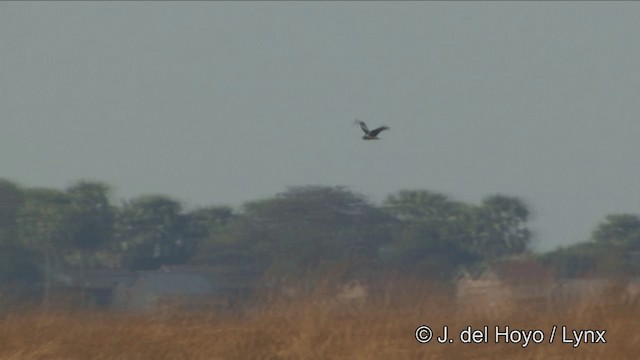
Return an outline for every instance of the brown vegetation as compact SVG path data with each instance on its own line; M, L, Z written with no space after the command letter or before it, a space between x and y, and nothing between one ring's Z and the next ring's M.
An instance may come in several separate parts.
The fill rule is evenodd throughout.
M185 311L166 310L143 314L95 312L41 311L11 312L0 317L0 359L9 359L461 359L465 358L484 359L508 358L523 359L636 359L640 351L640 334L636 331L640 304L636 299L624 298L612 291L605 297L550 301L544 304L516 303L502 314L461 311L455 304L450 289L418 281L396 281L387 290L369 293L366 299L352 302L319 292L296 298L279 298L231 312ZM560 331L552 345L548 341L553 325L565 325L570 329L591 329L606 330L606 343L586 343L576 348L563 343ZM544 344L529 344L525 349L519 344L493 343L493 329L496 325L513 329L542 330L545 336ZM429 344L420 344L414 338L415 329L422 324L430 325L439 336L445 324L456 341L451 344L439 344L433 339ZM489 344L461 344L457 334L469 325L477 329L487 325L490 329Z

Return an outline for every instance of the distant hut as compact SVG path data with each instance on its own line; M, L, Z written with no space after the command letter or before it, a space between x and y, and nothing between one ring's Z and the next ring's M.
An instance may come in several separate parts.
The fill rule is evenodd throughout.
M508 315L512 312L516 304L529 306L532 311L541 310L547 306L553 287L553 276L548 269L536 261L527 259L523 260L516 259L502 261L472 269L467 268L462 269L456 283L456 302L462 313L467 314L471 313L484 315L492 317Z

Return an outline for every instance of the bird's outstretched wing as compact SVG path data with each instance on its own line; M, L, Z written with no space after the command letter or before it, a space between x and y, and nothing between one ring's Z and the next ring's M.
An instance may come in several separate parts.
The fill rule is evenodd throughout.
M357 119L356 118L355 123L359 124L361 128L364 132L365 134L369 134L370 131L369 130L367 126L364 122Z
M386 126L382 126L377 128L373 130L372 130L367 134L374 137L376 136L381 132L390 128Z

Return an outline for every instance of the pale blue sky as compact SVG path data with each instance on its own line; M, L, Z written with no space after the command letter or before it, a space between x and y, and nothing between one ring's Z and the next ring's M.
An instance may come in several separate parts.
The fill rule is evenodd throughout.
M614 212L640 213L640 161L638 139L640 132L640 4L583 2L548 3L486 2L356 2L259 2L127 3L105 2L0 2L0 176L28 186L66 187L80 178L98 179L113 184L117 199L156 192L171 195L191 206L222 204L237 206L248 200L272 196L292 185L345 185L379 204L387 194L403 189L425 189L444 193L463 201L479 202L482 197L499 192L524 198L536 212L532 225L538 236L537 249L544 250L585 239L604 215ZM358 117L372 126L390 125L380 141L364 142L353 120Z

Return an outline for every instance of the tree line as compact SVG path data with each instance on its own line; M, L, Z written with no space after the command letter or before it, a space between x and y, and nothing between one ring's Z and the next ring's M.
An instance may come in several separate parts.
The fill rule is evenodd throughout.
M389 195L381 205L373 204L363 196L344 187L312 186L292 187L274 197L247 202L237 210L226 206L210 206L187 210L179 200L161 194L140 196L114 204L111 186L100 181L79 181L64 189L22 187L14 182L0 179L0 284L44 284L45 290L57 268L91 269L100 268L156 269L164 265L187 265L254 266L258 272L292 276L322 271L338 265L365 272L375 269L415 274L449 280L461 266L493 261L517 255L537 256L562 276L581 276L598 273L618 273L637 274L640 269L640 217L630 214L611 214L594 230L592 240L541 255L531 255L532 233L528 224L531 212L528 205L520 198L501 194L487 196L478 205L457 201L444 194L426 190L402 190Z

